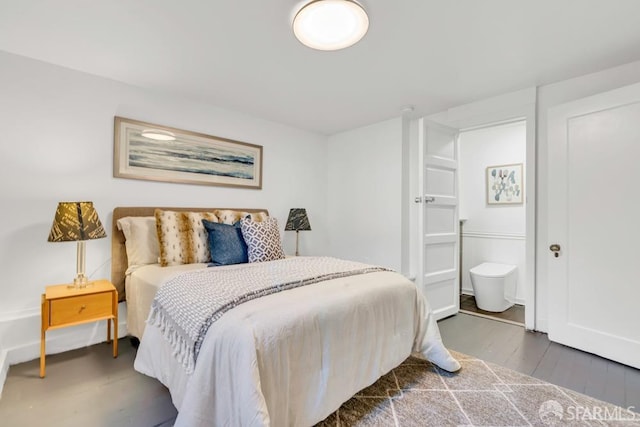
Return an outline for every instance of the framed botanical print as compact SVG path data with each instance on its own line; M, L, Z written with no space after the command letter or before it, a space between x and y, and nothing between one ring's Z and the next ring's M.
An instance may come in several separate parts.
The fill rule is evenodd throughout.
M523 177L523 163L518 164L510 164L506 165L490 166L486 168L486 183L487 203L491 205L518 204L523 203L523 187L522 183Z

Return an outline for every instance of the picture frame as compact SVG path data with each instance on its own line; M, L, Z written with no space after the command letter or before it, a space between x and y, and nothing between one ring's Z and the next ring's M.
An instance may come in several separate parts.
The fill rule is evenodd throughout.
M486 188L487 204L492 205L499 205L522 204L524 199L523 194L523 163L513 164L490 166L486 168Z
M175 183L193 184L258 189L262 189L262 168L263 146L150 123L116 116L114 120L114 160L113 177Z

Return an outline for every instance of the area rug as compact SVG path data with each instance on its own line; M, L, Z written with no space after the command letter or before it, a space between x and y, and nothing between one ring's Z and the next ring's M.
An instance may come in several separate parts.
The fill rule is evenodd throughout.
M427 362L411 357L369 387L358 393L315 427L376 426L413 427L484 426L640 426L640 414L586 396L514 371L456 352L452 352L463 367L458 373L452 374L442 370Z

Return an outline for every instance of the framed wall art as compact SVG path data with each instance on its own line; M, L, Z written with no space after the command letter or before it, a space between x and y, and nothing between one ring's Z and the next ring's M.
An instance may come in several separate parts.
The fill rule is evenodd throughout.
M233 140L119 117L115 117L114 130L114 177L178 183L240 187L256 189L262 189L262 146Z
M520 204L523 203L523 187L522 183L523 171L523 163L515 164L492 166L486 167L486 181L487 203L491 205Z

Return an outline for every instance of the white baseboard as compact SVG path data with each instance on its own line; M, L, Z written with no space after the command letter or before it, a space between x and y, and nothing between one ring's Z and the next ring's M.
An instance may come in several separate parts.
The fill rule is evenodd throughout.
M0 319L0 331L4 331L7 335L7 347L0 352L0 399L10 366L40 358L40 313L34 315L31 309L29 315L22 315L11 318ZM49 331L46 338L46 354L49 355L89 346L106 341L107 321L101 321ZM126 308L122 302L119 308L118 337L122 338L128 335L126 324Z

